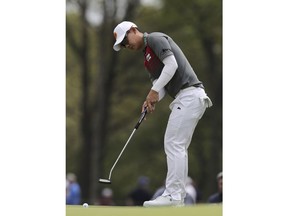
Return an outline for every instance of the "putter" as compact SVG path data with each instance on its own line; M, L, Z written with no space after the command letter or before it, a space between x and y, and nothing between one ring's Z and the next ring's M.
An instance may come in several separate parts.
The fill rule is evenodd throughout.
M110 171L108 179L104 179L100 178L99 181L99 183L107 184L111 184L111 177L113 170L119 159L124 151L130 140L142 122L145 117L147 113L147 108L146 106L143 112L142 112L140 117L131 134L123 148L113 165Z

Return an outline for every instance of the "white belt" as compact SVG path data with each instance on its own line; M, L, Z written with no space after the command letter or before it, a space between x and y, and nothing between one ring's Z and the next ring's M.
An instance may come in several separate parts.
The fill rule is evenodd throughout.
M206 107L210 107L214 105L213 104L209 97L208 97L206 93L205 92L205 97L204 94L201 98L200 96L200 100L204 103ZM179 94L187 91L191 91L199 88L201 87L196 87L193 86L186 88L179 91L175 97L176 99L179 95ZM202 87L201 89L203 89L205 91Z
M182 93L188 91L193 90L199 87L189 86L191 87L184 88L186 89L182 89L176 94L175 98L177 98L181 92Z

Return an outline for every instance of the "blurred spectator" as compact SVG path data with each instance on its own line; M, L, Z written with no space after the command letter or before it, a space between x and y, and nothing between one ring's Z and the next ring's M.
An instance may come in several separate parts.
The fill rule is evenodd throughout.
M218 192L211 195L208 199L208 203L222 203L222 196L223 198L222 191L222 182L223 178L222 173L223 172L218 173L217 178L217 180Z
M197 197L197 193L195 187L193 185L193 181L191 177L188 177L186 181L186 185L185 187L186 193L186 197L184 199L184 204L187 205L191 205L196 203ZM157 198L157 197L162 195L165 190L165 182L164 185L157 189L153 196L151 200L153 200Z
M104 188L101 193L101 196L99 200L99 205L102 205L111 206L115 205L113 198L113 193L112 189L108 188Z
M149 190L149 185L150 181L148 177L144 176L142 176L138 178L137 186L128 196L127 202L126 204L131 206L132 205L139 206L143 206L144 201L150 200L152 196L152 195Z
M66 204L71 205L79 205L81 202L81 190L79 184L78 184L76 175L73 173L68 173L66 179Z
M162 195L165 190L165 181L164 184L156 190L156 191L153 195L151 199L152 200L153 200Z
M202 193L199 188L196 181L194 179L192 183L196 191L196 203L200 203L202 200Z
M186 192L186 198L185 196L184 201L185 205L194 204L196 203L197 199L197 192L193 184L193 180L192 178L188 176L187 181L186 179L186 184L185 188Z

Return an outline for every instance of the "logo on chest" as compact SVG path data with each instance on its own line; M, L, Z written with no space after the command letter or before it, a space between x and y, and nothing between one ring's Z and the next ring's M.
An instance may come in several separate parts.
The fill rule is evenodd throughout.
M151 56L149 52L146 56L146 61L149 62L150 61L152 57Z
M144 58L144 63L145 67L152 76L152 77L157 78L159 77L161 72L164 65L155 54L152 49L148 46L147 47L145 51Z

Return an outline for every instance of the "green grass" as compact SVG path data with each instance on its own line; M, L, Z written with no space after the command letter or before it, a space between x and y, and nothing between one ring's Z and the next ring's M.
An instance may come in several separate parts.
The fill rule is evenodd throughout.
M80 206L66 206L66 216L98 216L96 215L103 216L147 216L151 215L156 216L160 215L171 216L211 216L222 216L222 204L198 204L194 206L188 206L179 208L167 207L151 208L137 207L115 206L111 207L103 206L90 206L87 208Z

